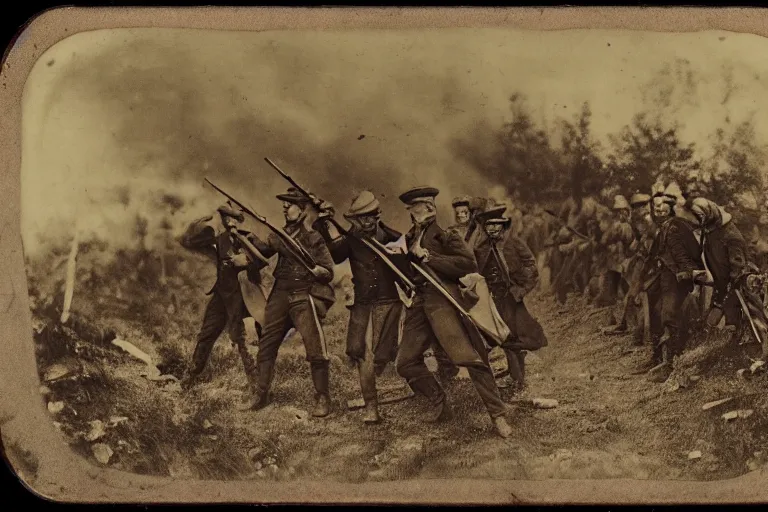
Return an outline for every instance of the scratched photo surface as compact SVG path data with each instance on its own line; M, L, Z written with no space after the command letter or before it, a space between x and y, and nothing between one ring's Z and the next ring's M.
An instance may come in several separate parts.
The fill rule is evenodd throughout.
M430 478L720 480L759 470L768 460L763 273L768 269L765 207L767 43L756 36L716 32L681 34L591 30L556 32L484 29L221 32L161 29L109 30L75 34L45 51L28 78L23 101L21 224L41 393L53 423L73 451L99 467L181 479L367 482ZM17 471L34 472L15 456Z

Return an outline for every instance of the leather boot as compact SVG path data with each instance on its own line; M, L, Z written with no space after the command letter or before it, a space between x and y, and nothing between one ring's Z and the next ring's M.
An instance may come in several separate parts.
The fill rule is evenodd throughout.
M415 380L409 383L412 389L417 393L426 397L429 403L429 409L425 417L425 422L432 423L446 421L453 418L453 413L446 400L445 394L442 388L434 377L424 377Z
M254 374L255 383L251 399L240 410L261 410L269 404L269 394L274 368L274 361L262 361L255 367L257 370Z
M311 368L311 372L314 386L316 391L315 398L316 404L311 414L315 417L324 417L330 414L329 370L329 366L327 362L321 363L312 363Z
M378 410L378 401L375 399L371 400L367 400L365 405L363 417L363 422L367 424L377 424L381 422L381 417Z

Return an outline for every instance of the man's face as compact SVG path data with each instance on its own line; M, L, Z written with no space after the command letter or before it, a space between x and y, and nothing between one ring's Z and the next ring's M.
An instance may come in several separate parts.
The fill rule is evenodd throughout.
M654 204L653 211L655 218L661 221L665 219L670 216L671 212L671 206L661 198L654 198Z
M286 221L290 222L294 222L298 221L301 217L303 210L299 205L287 201L283 201L283 213Z
M455 215L455 219L457 223L463 225L469 222L470 215L470 211L468 206L463 205L459 205L454 208Z
M240 222L237 218L229 216L230 215L223 215L223 223L226 228L229 229L238 227L241 223Z
M362 215L364 216L359 216L353 219L353 222L358 225L361 230L368 233L375 231L377 227L378 221L378 217L375 215Z
M503 230L503 225L498 223L487 223L484 227L487 234L491 239L496 239L500 237Z
M415 224L421 224L423 223L435 215L435 207L431 203L421 202L417 202L412 205L408 208L411 216Z

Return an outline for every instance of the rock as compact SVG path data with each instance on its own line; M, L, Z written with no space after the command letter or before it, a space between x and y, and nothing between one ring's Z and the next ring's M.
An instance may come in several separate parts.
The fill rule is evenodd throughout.
M558 407L558 401L554 399L539 398L535 398L531 401L535 407L542 409L550 409Z
M736 375L737 373L737 378L744 379L745 377L745 375L746 369L742 368L742 369L737 370Z
M702 452L698 450L696 450L688 453L688 458L689 460L700 459L702 456Z
M745 419L751 416L754 412L754 410L750 409L746 410L741 410L737 411L738 413L738 417L744 419Z
M253 464L254 467L257 471L262 469L263 466L261 462L259 461L255 461Z
M702 378L698 375L693 375L691 376L690 377L690 381L693 382L697 382Z
M759 370L765 370L766 362L762 360L756 360L750 367L751 374L752 373L754 373Z
M112 416L109 420L107 425L108 427L113 428L123 423L128 421L129 417L116 416Z
M734 398L731 397L723 399L707 403L702 406L702 410L708 410L719 405L726 403L732 400Z
M75 363L66 364L62 363L54 363L45 369L43 380L47 383L54 382L73 377L77 375L78 369L75 365Z
M39 389L40 394L43 396L47 396L52 393L51 392L50 388L47 388L49 387L42 385Z
M91 446L92 451L97 461L103 465L107 465L113 453L112 449L107 445L102 443L98 443Z
M738 417L738 411L731 411L722 415L722 418L728 421L735 419Z
M207 419L206 418L203 422L202 426L204 430L210 430L214 425Z
M64 408L65 405L63 401L58 401L56 402L48 402L48 411L53 414L57 414L61 412Z
M104 424L101 420L96 420L89 422L90 427L90 431L86 434L85 439L90 442L96 441L105 435L105 431Z

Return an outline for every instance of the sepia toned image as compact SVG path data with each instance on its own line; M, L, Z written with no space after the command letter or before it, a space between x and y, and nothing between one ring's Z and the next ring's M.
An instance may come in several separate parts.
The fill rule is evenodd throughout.
M253 489L290 489L283 501L310 501L340 486L333 502L387 500L462 503L475 486L507 485L484 495L489 502L544 502L551 486L590 499L586 481L608 501L633 484L652 501L662 487L669 501L723 481L761 482L768 459L768 203L765 36L714 29L686 33L621 29L536 30L517 27L203 28L124 27L69 32L38 54L23 84L19 125L18 216L21 288L12 292L31 322L18 328L36 363L28 378L57 442L93 472L113 472L125 502L159 498L147 490L169 482L161 501L199 501L182 493L206 481L213 501L278 501ZM41 462L21 443L4 441L5 456L33 490ZM60 491L59 499L78 501L80 488ZM414 483L401 495L386 488ZM728 500L750 499L727 490ZM515 485L534 482L522 495Z

